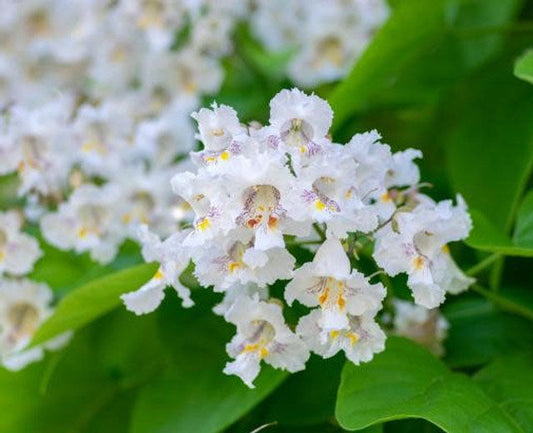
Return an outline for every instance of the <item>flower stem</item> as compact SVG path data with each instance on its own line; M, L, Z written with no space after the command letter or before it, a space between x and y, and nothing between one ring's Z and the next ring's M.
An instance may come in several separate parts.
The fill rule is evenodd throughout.
M502 254L496 253L490 255L466 271L466 275L473 276L479 273L489 267L502 256L500 255Z

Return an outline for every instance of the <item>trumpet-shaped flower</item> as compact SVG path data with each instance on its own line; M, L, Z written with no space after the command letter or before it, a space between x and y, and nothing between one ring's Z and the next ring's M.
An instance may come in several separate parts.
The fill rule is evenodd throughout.
M332 357L340 351L344 351L348 359L357 365L361 363L370 361L376 353L383 351L385 347L386 336L374 319L375 312L369 312L359 316L349 316L347 327L340 330L325 330L321 324L321 318L320 311L314 310L309 314L301 318L296 329L297 334L301 337L310 350L326 358Z
M193 305L190 295L190 290L180 283L179 278L188 265L190 260L187 250L183 248L182 244L187 232L178 232L163 241L156 235L150 232L147 226L142 226L139 230L139 237L143 245L142 253L144 259L148 262L158 262L160 266L152 278L138 290L121 296L126 308L138 315L145 314L154 311L160 304L164 297L164 291L167 286L173 287L182 301L183 307L189 307Z
M349 315L358 316L370 311L375 311L381 307L381 303L385 295L385 288L380 284L370 284L367 278L357 271L351 269L350 262L339 240L332 238L325 241L317 251L313 262L305 264L294 272L294 279L290 281L285 290L285 298L290 305L296 299L306 306L312 307L319 306L321 311L319 322L320 327L326 331L346 329L349 325Z
M434 308L444 301L445 292L457 293L466 289L474 280L466 276L459 270L449 255L448 243L465 238L471 229L472 224L463 199L458 195L456 207L449 200L434 204L430 199L420 196L421 203L411 212L397 212L392 221L376 233L376 242L374 257L377 263L390 275L396 275L403 272L408 274L408 285L412 289L414 297L416 303L427 308Z
M223 372L229 375L233 374L239 376L250 389L254 387L253 382L259 373L261 360L277 368L284 369L290 372L300 371L305 368L305 364L309 356L308 350L301 340L285 324L280 305L259 301L257 297L250 298L244 296L236 300L225 316L227 321L236 325L237 333L226 347L228 354L236 360L228 363Z

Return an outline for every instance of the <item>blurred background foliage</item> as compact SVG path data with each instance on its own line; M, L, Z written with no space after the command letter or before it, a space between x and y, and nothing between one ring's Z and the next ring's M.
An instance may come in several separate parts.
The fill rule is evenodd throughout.
M75 256L42 244L46 254L30 277L48 283L63 298L54 317L38 332L37 341L72 327L79 328L70 346L15 374L0 370L0 431L32 433L82 432L143 433L247 433L267 423L266 432L325 433L359 429L365 432L533 432L533 272L533 194L529 194L533 161L533 65L533 1L516 0L391 0L392 15L349 75L341 83L325 85L314 91L329 101L335 111L334 139L346 140L355 133L376 128L395 151L409 146L423 150L422 175L433 185L430 194L437 199L462 194L471 208L476 227L466 245L452 246L461 268L475 272L478 282L470 292L449 299L442 310L451 324L443 363L409 342L391 337L387 351L365 366L345 365L341 356L326 361L313 356L306 371L291 376L265 367L253 391L221 373L226 357L224 347L232 333L231 326L210 312L219 295L197 290L192 293L198 306L185 311L173 296L168 296L159 310L145 317L136 317L121 306L117 294L136 288L153 273L153 265L142 265L138 247L125 243L117 260L107 267L97 266L86 256ZM267 54L251 37L246 24L237 29L235 53L225 61L226 77L221 93L205 99L205 105L213 100L235 107L245 121L267 121L269 100L281 89L292 86L281 73L291 53ZM0 204L5 208L13 198L13 179L5 178L0 189ZM405 280L392 280L399 297L405 290ZM190 272L182 277L188 286L196 286Z

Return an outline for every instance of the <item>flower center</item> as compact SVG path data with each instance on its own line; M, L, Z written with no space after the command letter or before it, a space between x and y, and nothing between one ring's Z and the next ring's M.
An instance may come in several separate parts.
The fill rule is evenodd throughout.
M102 232L102 228L109 216L108 210L102 206L94 205L83 205L79 211L79 216L81 224L78 233L79 238L84 238L91 234L99 236Z
M313 130L312 126L302 119L292 119L284 124L281 129L281 139L289 147L297 149L303 154L308 153L311 146L312 146Z
M279 190L272 186L268 185L256 185L246 189L243 195L244 209L237 219L237 222L246 226L252 229L256 229L260 226L265 226L272 230L277 229L279 219L284 216L285 212L280 205L280 194Z
M11 326L9 337L10 342L14 343L21 338L25 337L32 336L36 330L39 324L39 311L32 305L26 302L20 302L11 306L8 312L7 317L8 321Z
M250 323L249 336L244 343L244 346L241 353L247 353L256 352L260 358L263 358L269 354L269 348L267 347L274 339L276 333L274 327L269 322L262 320L255 320Z
M317 285L312 288L317 293L319 305L324 309L338 308L341 312L344 310L346 304L345 293L346 286L344 281L337 280L331 277L322 277Z

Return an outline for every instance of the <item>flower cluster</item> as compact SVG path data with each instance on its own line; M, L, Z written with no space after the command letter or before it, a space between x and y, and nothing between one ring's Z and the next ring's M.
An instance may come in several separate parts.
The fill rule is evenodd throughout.
M192 304L189 291L177 279L191 259L195 264L195 275L202 285L224 293L225 298L215 311L237 327L237 334L227 346L228 353L233 359L223 371L240 376L250 387L259 371L261 361L292 372L303 369L310 351L329 358L342 350L353 363L368 361L384 347L386 337L376 320L387 292L382 282L371 282L377 275L365 276L357 258L362 253L375 259L376 269L393 276L400 273L408 274L407 283L419 308L434 308L443 302L446 293L457 293L466 289L472 281L460 271L449 254L447 243L466 238L472 225L464 202L459 195L456 206L450 201L436 202L421 192L420 175L414 160L421 157L421 152L411 149L393 153L376 132L357 134L345 145L332 142L328 134L334 114L326 101L295 89L282 91L271 100L269 125L242 125L232 107L213 105L211 109L203 108L194 114L204 149L190 154L197 170L177 173L172 179L173 191L190 205L194 213L192 228L179 231L162 241L145 227L142 232L145 259L162 264L152 280L138 291L122 296L127 308L139 314L151 311L161 302L165 285L173 286L182 298L184 307ZM296 301L309 309L293 329L284 320L280 300L270 297L269 287L279 280L287 281L283 296L288 305ZM294 245L311 248L315 253L312 262L297 263L290 251Z
M288 75L298 86L309 87L337 80L348 72L367 46L374 34L386 19L389 13L387 2L383 0L316 0L311 2L303 0L296 0L288 2L281 0L258 0L255 10L252 14L252 31L267 49L273 52L283 52L289 50L293 52L287 68Z
M325 101L296 90L280 92L272 101L269 125L242 125L232 107L215 105L197 110L204 96L218 92L224 79L223 59L233 52L232 35L240 22L248 21L252 34L270 51L291 51L287 73L295 83L309 87L341 78L350 68L389 13L385 0L294 1L206 0L177 2L164 0L33 0L0 2L0 180L17 179L20 208L0 215L0 355L3 366L19 368L67 342L68 334L34 348L27 348L37 328L53 311L51 289L27 278L42 253L36 240L24 232L39 227L45 241L58 248L88 254L100 264L112 263L126 238L140 243L145 260L161 263L154 277L138 291L122 296L127 307L139 315L155 310L163 298L166 286L174 287L186 308L193 305L189 289L180 283L179 277L193 260L198 281L225 295L214 311L237 326L237 334L226 349L233 359L224 372L238 375L251 387L262 361L293 372L303 368L311 350L327 358L342 350L355 363L369 360L384 347L385 335L378 324L386 290L376 275L366 276L358 265L357 255L373 255L378 268L392 275L406 273L417 304L432 309L442 302L446 292L456 293L471 284L450 258L446 244L466 237L471 225L462 199L437 203L421 193L416 150L392 153L375 132L357 135L343 147L328 136L333 113ZM285 323L282 300L272 297L270 286L282 280L286 304L300 303L310 310L298 323ZM315 254L312 262L298 263L292 248L306 248ZM197 151L190 115L193 110L203 148Z
M0 101L30 104L39 104L62 92L81 94L92 100L120 97L134 89L143 96L142 107L165 105L177 95L215 94L222 82L224 73L220 60L233 50L232 33L238 22L249 21L251 30L267 49L274 51L291 49L295 52L287 71L296 84L308 86L340 78L347 72L389 13L385 0L285 1L223 0L174 1L168 0L26 0L22 2L8 0L2 2L2 16L0 23Z

